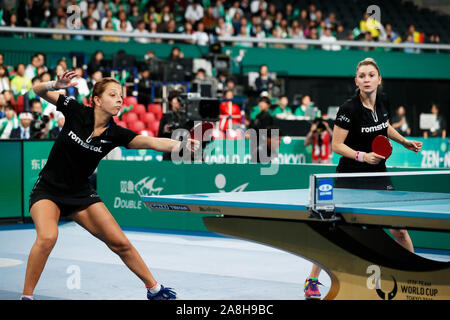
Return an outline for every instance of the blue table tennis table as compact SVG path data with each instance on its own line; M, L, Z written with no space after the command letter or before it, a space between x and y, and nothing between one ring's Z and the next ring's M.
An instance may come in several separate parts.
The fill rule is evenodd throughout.
M218 233L262 243L285 250L303 257L319 265L329 274L332 284L326 299L450 299L450 262L442 262L425 259L406 250L388 235L384 228L396 228L417 229L450 232L450 198L448 194L411 192L344 189L335 188L332 201L315 202L311 205L311 191L307 189L182 195L176 195L141 197L150 210L177 212L191 212L205 214L203 218L206 228Z

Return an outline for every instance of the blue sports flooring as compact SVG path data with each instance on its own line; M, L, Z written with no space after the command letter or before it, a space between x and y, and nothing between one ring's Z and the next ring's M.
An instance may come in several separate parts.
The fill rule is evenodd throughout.
M302 258L274 248L246 241L204 233L189 233L163 232L155 230L138 231L125 229L125 233L139 252L157 280L164 285L175 289L181 299L194 300L303 300L303 284L311 269L312 263ZM73 222L60 223L58 241L51 254L35 291L35 299L71 299L94 300L102 299L137 300L146 299L146 291L140 280L124 265L122 261L99 240ZM35 239L35 231L32 224L0 226L0 300L12 300L19 299L22 291L28 254ZM330 284L330 279L324 271L318 280L325 286L320 286L322 297L327 294ZM427 253L423 255L436 260L449 261L450 257L443 252L439 255Z

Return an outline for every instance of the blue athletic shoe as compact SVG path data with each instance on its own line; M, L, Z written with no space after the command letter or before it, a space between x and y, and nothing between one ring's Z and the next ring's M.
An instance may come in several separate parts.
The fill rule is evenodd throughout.
M148 289L147 292L147 296L148 300L174 300L177 298L176 293L172 288L165 288L162 284L161 287L160 291L154 294L152 294Z

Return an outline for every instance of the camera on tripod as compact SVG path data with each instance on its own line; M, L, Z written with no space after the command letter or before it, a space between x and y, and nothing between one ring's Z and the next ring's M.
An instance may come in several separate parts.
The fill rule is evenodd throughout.
M43 130L46 126L50 119L48 115L42 115L41 113L37 112L32 112L33 121L30 124L30 139L40 139L43 132L42 133Z
M176 111L170 111L173 113L172 120L168 124L168 129L172 131L179 128L188 129L192 128L195 121L207 121L214 122L219 120L220 108L220 99L201 97L200 93L183 93L178 96L179 101L183 109Z

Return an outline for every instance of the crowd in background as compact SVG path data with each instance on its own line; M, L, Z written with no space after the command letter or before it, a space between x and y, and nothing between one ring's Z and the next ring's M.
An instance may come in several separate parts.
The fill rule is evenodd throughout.
M183 42L205 45L209 44L209 35L288 39L317 39L330 42L318 47L324 50L342 50L341 46L332 43L338 40L350 40L416 43L440 43L439 33L425 34L412 25L406 30L394 30L389 22L382 24L367 13L361 13L361 17L354 17L353 25L343 25L335 12L325 12L326 8L318 8L313 2L304 7L299 7L290 2L275 2L260 0L225 1L197 0L192 1L184 0L157 1L141 0L124 1L120 0L103 1L69 0L31 0L19 1L5 1L0 15L0 25L15 27L25 26L32 27L45 27L61 29L134 32L136 36L133 40L140 43L161 42L175 43L175 40L163 40L155 38L146 38L137 36L152 33L168 33L192 35L192 39ZM131 38L112 35L99 36L65 35L54 34L50 37L57 39L66 39L83 40L88 38L114 42L128 42ZM251 47L264 47L287 48L287 44L271 44L248 42L234 42L234 46ZM292 45L297 49L314 49L318 46L308 45ZM421 50L405 48L404 52L417 53ZM373 50L373 47L363 47L358 50ZM74 13L79 18L74 20ZM70 9L75 5L78 9Z

